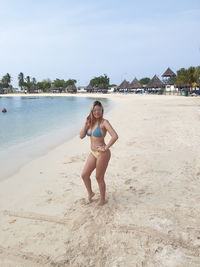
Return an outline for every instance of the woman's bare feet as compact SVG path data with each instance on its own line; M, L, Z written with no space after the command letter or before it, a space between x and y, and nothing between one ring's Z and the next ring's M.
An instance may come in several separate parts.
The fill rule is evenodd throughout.
M97 206L102 206L108 202L105 200L101 200L101 199L97 202Z
M92 201L93 196L94 198L95 193L93 191L92 193L88 195L88 202L91 203Z

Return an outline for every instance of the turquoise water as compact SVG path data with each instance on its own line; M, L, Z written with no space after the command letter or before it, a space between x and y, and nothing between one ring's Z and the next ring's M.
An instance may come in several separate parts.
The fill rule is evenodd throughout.
M81 126L89 112L91 105L95 99L87 97L23 97L17 96L15 97L0 97L0 110L5 107L8 112L4 113L0 112L0 164L1 168L0 177L1 178L1 174L6 172L6 169L10 169L11 161L13 166L18 165L26 160L30 159L78 134ZM105 110L109 110L109 99L103 98L98 100L100 100L104 106Z

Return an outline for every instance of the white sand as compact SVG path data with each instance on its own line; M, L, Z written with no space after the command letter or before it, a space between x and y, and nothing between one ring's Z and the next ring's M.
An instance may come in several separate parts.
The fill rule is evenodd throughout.
M195 98L172 96L159 96L115 95L110 96L116 103L115 108L105 116L111 123L119 135L119 141L111 148L112 156L106 175L108 203L102 207L95 207L99 195L95 175L91 176L96 194L95 201L89 205L85 204L86 192L80 174L89 151L89 139L80 140L78 136L51 151L46 155L34 160L22 168L18 173L0 183L0 266L6 267L39 266L92 266L96 267L137 266L200 266L200 136L200 98Z

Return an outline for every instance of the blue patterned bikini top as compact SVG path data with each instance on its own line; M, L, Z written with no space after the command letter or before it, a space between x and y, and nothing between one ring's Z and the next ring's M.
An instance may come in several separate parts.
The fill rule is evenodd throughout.
M92 134L89 134L87 129L86 134L88 136L102 137L103 135L99 124L95 129ZM102 119L101 123L103 121Z

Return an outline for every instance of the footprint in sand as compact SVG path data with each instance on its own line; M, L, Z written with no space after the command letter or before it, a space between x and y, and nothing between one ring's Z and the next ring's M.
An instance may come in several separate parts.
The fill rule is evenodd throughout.
M151 195L151 193L149 192L147 192L147 188L137 189L135 187L131 186L130 185L128 191L130 191L139 196L141 196L145 194L146 195Z
M76 162L85 161L86 155L84 154L79 156L74 156L70 158L69 159L68 161L64 162L64 164L68 164Z
M65 192L71 191L73 189L67 188L69 189L65 189Z
M128 190L134 192L136 192L136 189L132 186L130 186Z
M132 179L129 179L124 182L126 184L130 184L132 181Z
M48 198L46 201L47 203L51 203L53 199L52 198Z
M61 178L66 178L69 177L65 174L67 173L62 172L58 174L62 175L61 176Z

